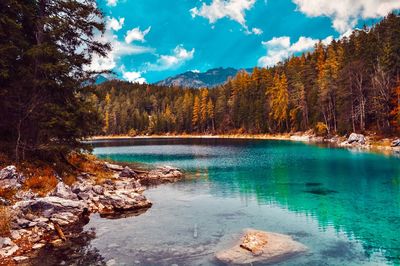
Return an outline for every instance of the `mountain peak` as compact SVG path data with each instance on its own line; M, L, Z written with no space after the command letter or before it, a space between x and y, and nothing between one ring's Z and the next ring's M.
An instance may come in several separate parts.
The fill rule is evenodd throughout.
M229 67L227 68L220 67L214 68L209 70L205 72L192 71L188 71L178 75L171 77L165 79L155 83L156 85L169 86L190 87L194 88L209 87L214 87L225 83L228 79L233 77L237 74L239 70L234 68Z

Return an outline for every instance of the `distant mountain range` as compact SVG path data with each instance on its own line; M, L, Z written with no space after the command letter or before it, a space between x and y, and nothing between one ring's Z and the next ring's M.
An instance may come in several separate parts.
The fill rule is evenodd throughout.
M165 79L152 84L163 86L169 86L188 87L192 88L213 87L223 84L227 82L229 78L233 78L240 70L244 70L250 73L254 70L252 68L244 69L237 69L229 67L225 68L217 68L211 69L205 72L188 71L184 73L179 74ZM98 85L108 81L119 79L117 77L112 75L106 74L99 74L95 79L95 84Z
M191 87L193 88L210 87L214 87L218 85L224 84L228 79L235 76L240 70L233 68L225 68L219 67L221 68L217 68L211 69L205 72L200 72L190 71L171 77L165 79L155 83L156 85L169 86ZM251 73L252 69L245 69L247 71Z

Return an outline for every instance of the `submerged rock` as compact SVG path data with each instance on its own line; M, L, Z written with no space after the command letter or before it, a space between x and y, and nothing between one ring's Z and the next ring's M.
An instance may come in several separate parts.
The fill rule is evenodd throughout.
M183 177L183 173L180 170L180 169L169 166L163 166L149 172L147 174L140 178L140 182L144 185L157 185L162 183L175 182L179 180Z
M232 265L242 265L260 262L265 263L278 263L297 255L307 251L307 247L300 243L295 241L289 236L281 234L250 229L246 229L238 242L231 248L216 253L216 258L221 262Z

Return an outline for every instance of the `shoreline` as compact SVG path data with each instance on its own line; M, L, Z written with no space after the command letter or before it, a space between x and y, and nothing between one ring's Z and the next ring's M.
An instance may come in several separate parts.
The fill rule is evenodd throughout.
M76 181L69 185L60 180L52 191L42 196L29 190L21 190L20 195L16 195L9 199L7 204L8 212L9 233L0 236L0 265L15 265L21 263L28 263L36 258L44 248L58 249L68 245L83 234L83 226L88 223L92 214L98 213L103 218L107 219L122 218L130 216L136 216L147 211L152 206L152 202L147 199L143 194L148 188L166 183L174 183L184 178L185 174L180 170L171 166L153 167L149 170L133 169L122 163L109 163L98 159L92 162L104 169L104 176L100 177L88 172L80 172L76 177ZM23 186L25 178L23 173L14 166L10 165L0 170L0 174L7 180L19 182L19 186Z
M335 136L331 138L320 137L302 132L296 132L298 133L270 134L218 134L214 135L210 134L193 134L195 135L187 134L179 134L175 135L171 134L157 135L139 135L134 137L127 135L117 135L95 136L89 138L84 141L109 140L114 140L157 139L233 139L256 140L278 140L298 142L313 144L324 144L339 148L356 149L368 152L378 153L386 155L396 155L400 154L400 146L395 147L391 146L391 143L398 138L388 138L378 137L375 135L366 135L365 138L366 142L363 144L356 142L351 144L347 142L348 137L342 136Z

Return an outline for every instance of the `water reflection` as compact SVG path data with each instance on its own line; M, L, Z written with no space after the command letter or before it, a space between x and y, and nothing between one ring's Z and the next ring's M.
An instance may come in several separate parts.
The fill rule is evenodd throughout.
M138 161L143 163L168 164L183 168L197 178L187 180L182 190L186 191L193 186L192 196L196 197L201 192L213 196L199 204L222 204L221 210L215 211L211 215L220 212L220 222L227 223L230 219L238 223L231 228L255 224L263 225L258 219L265 219L263 211L268 211L275 206L301 216L297 222L310 217L316 221L320 232L328 232L333 229L336 235L345 234L348 241L333 241L333 236L327 248L320 251L321 256L340 256L345 259L369 258L381 254L385 257L386 263L400 264L400 166L397 158L344 150L306 145L301 143L292 143L281 141L263 141L204 139L154 139L146 140L98 141L95 153L102 157L120 161ZM246 212L236 209L228 213L222 210L228 209L226 200L236 207L235 199L240 199L246 208ZM312 235L309 228L296 233L307 242L307 235L311 233L313 241L322 241L323 235ZM191 210L181 215L188 215L203 210L203 206L190 201ZM259 210L249 211L254 201L259 206L269 206ZM354 243L360 243L362 252L352 251ZM148 257L164 254L160 249L153 252ZM204 252L197 250L192 255L206 256ZM179 259L179 255L164 255L165 257ZM283 227L270 225L281 232ZM279 220L286 214L280 213ZM152 241L147 248L152 249ZM238 220L244 220L241 225Z

